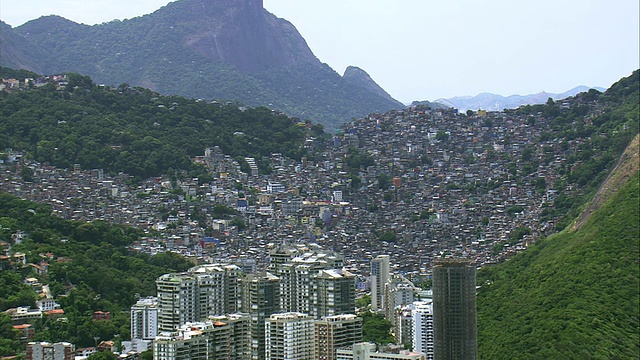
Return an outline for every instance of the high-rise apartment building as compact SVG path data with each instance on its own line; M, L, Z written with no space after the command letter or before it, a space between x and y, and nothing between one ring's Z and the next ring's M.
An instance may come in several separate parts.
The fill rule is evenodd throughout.
M346 314L326 317L315 321L315 333L314 360L336 360L336 350L342 348L346 348L362 341L362 318L352 314Z
M310 313L311 308L312 282L312 275L321 267L316 263L297 263L289 262L278 266L277 273L281 280L280 285L281 287L280 292L282 296L282 300L281 304L283 312L297 312Z
M342 255L322 249L318 244L282 244L270 251L270 269L273 273L277 273L277 270L280 265L288 263L302 264L306 263L311 265L315 264L316 268L341 268L344 264L344 259Z
M434 339L433 316L433 306L432 301L423 301L421 302L414 302L412 306L413 334L413 350L417 352L421 352L425 354L427 360L434 360Z
M266 342L265 340L266 356L266 360L277 360L312 359L314 350L314 324L315 320L307 314L292 312L271 315L266 322L265 328Z
M233 329L229 324L222 322L214 322L208 321L204 322L187 323L182 325L174 332L161 334L153 341L153 360L223 360L232 359L232 341Z
M233 313L237 312L239 308L239 279L241 272L240 268L235 265L206 264L190 268L188 272L196 276L198 283L198 297L199 315L200 319L215 315Z
M355 314L355 275L345 270L327 269L329 270L319 270L314 274L312 279L313 287L310 314L317 319L329 316L344 314Z
M393 329L393 333L397 344L402 344L406 346L413 348L414 331L414 322L412 316L413 305L406 305L396 309L395 316L395 323Z
M343 264L342 257L332 253L327 253L320 250L315 246L310 248L304 247L280 246L278 250L271 253L272 259L271 268L280 279L281 312L299 312L309 314L318 319L324 316L328 316L355 312L355 276L344 270L339 270Z
M175 274L166 274L159 277L156 281L158 304L158 330L170 332L176 330L183 324L190 322L195 322L199 320L198 311L198 297L197 280L192 274L184 273L177 273Z
M131 339L153 340L158 335L158 303L157 298L152 297L141 299L131 307Z
M216 316L208 318L215 324L223 323L228 324L231 328L231 340L230 359L237 360L251 360L252 355L251 346L251 318L249 314L243 313L236 314L232 314Z
M439 360L458 359L468 359L473 360L477 359L476 277L476 267L474 262L463 259L440 259L435 261L433 268L433 310L434 344L435 358Z
M249 314L251 319L251 351L253 360L261 360L265 359L265 324L266 320L270 315L280 312L280 280L276 275L266 272L255 274L250 274L241 280L242 298L242 311Z
M414 302L414 294L417 290L413 283L401 275L393 275L384 285L384 300L385 302L383 308L385 318L395 325L395 320L396 308L411 304Z
M371 309L374 311L378 311L383 310L384 302L384 286L390 278L390 259L389 255L379 255L371 261L371 271L370 275L371 291Z
M224 265L208 264L191 268L187 272L161 275L156 281L158 304L158 331L173 331L187 322L196 322L206 320L207 317L216 315L234 313L238 311L239 303L239 276L241 272L236 265Z

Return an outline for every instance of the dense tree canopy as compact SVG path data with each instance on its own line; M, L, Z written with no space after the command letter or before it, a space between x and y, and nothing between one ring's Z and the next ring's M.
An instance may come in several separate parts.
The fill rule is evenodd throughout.
M484 268L479 273L478 314L479 353L484 359L635 358L640 350L639 320L640 298L638 291L640 287L638 262L639 256L639 178L637 172L628 184L581 228L575 232L565 232L535 243L526 251L507 262L498 266Z
M29 152L36 160L67 168L79 163L84 169L101 168L109 172L122 172L142 178L166 174L168 169L189 170L195 168L190 158L204 154L204 148L218 146L224 153L233 156L253 156L259 165L268 165L261 158L277 153L299 160L305 153L302 143L307 133L307 127L288 117L266 108L240 108L235 104L221 104L198 101L177 96L162 96L144 88L132 88L124 84L115 89L95 85L89 77L76 74L68 74L68 83L64 89L56 90L55 86L44 86L31 90L0 93L0 149L10 148ZM3 67L3 71L13 72Z
M140 230L124 226L112 225L99 221L92 222L68 221L52 216L50 207L21 200L6 194L0 194L0 223L11 224L12 228L24 231L29 236L22 243L13 245L13 250L25 253L28 261L36 263L43 259L43 254L52 253L54 258L49 260L49 272L43 276L31 272L30 268L0 271L0 311L19 306L33 306L37 296L33 289L23 283L23 278L28 275L39 278L43 284L48 284L51 292L64 309L66 321L45 317L42 321L36 322L36 340L59 341L69 341L80 347L94 345L94 338L111 339L118 333L125 339L129 333L129 309L138 297L155 295L155 278L165 273L187 270L192 265L178 254L164 253L155 255L135 254L128 251L126 247L141 236ZM94 311L109 311L112 319L94 321L91 316ZM16 344L0 340L0 352L11 354ZM0 338L3 338L3 321L0 316Z
M363 317L363 340L367 342L372 342L377 344L384 345L391 343L395 343L395 339L391 334L392 325L390 321L386 320L383 315L370 312L366 312L358 316Z

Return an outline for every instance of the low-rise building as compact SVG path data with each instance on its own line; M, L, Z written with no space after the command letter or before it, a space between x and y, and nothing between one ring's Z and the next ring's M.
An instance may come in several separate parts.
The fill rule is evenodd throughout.
M27 360L73 360L75 355L75 347L73 344L66 342L51 343L47 342L29 342L26 349L25 358Z

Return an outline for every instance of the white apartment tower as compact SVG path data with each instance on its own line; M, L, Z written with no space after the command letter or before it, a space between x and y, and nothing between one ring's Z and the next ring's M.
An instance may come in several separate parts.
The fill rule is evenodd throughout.
M154 297L150 297L141 299L131 307L131 339L153 340L158 335L158 300Z
M312 359L314 354L314 326L315 320L310 316L302 313L292 312L287 313L275 314L270 316L265 325L265 336L266 360L303 360Z
M383 309L384 303L384 287L390 276L390 259L389 255L379 255L371 261L371 273L370 277L371 287L371 307L372 311L379 311Z
M413 325L413 349L417 352L423 352L426 356L427 360L434 360L434 339L433 316L433 306L432 301L422 301L420 302L414 302L412 311Z
M385 318L395 325L395 317L396 309L403 306L412 304L414 301L414 294L417 290L413 283L401 275L393 275L384 286L384 302L383 307Z

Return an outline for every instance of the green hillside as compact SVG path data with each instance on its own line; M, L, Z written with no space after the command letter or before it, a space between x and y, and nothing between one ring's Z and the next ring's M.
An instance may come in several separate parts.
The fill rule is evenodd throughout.
M24 91L0 92L0 149L10 148L27 152L38 161L65 168L79 164L85 169L99 168L115 173L122 171L140 178L168 174L169 169L191 171L193 176L204 175L195 168L190 158L204 154L205 148L217 146L226 154L236 157L253 156L264 172L268 167L268 161L263 159L275 152L299 160L304 154L303 142L307 135L307 128L297 120L263 107L255 108L240 108L234 103L222 104L199 101L178 96L163 96L150 90L123 84L116 88L96 86L88 76L69 74L66 87L59 89L52 83ZM14 76L21 73L7 68L0 68L0 76ZM322 133L320 126L314 128Z
M640 221L639 204L639 176L637 170L635 175L576 232L566 231L533 244L529 249L507 262L497 266L485 268L479 272L478 313L479 353L483 359L637 359L640 351L639 318L640 299L639 262Z
M65 311L66 321L57 321L55 317L46 317L34 323L36 331L35 341L69 341L80 347L95 346L94 335L104 339L112 339L119 333L124 341L129 338L129 309L139 296L150 296L155 294L155 279L165 273L185 270L193 265L179 255L168 252L151 256L139 253L131 253L127 248L132 242L140 239L142 231L127 226L113 225L100 221L88 222L64 220L52 214L51 206L28 202L7 194L0 194L0 237L1 249L11 241L11 234L18 229L30 235L21 244L12 244L12 251L25 253L27 263L37 263L45 259L49 264L48 273L39 275L29 266L21 267L17 266L0 271L0 356L11 355L24 349L24 344L19 342L19 335L11 328L10 317L2 312L17 306L34 305L37 295L33 288L23 282L24 277L36 277L43 284L48 284L52 295ZM91 316L94 311L110 311L111 320L93 321Z

